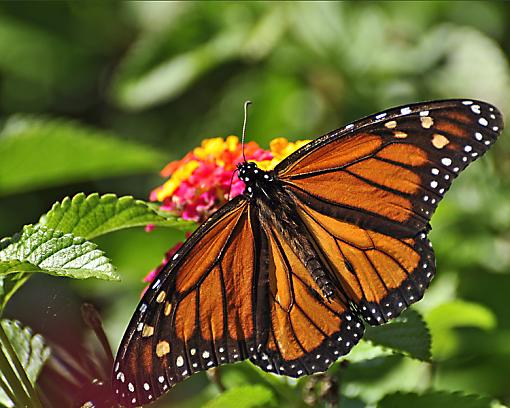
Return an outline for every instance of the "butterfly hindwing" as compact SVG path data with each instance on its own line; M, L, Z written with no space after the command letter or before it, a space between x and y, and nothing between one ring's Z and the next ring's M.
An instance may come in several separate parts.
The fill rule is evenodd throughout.
M355 305L358 312L370 325L377 325L386 322L397 316L411 304L421 299L435 273L434 254L424 232L412 238L397 238L375 231L365 229L320 213L296 198L298 213L316 243L317 248L337 278L338 285L343 288L349 301Z
M364 327L359 318L352 313L345 298L339 293L328 301L324 299L318 286L295 251L275 226L265 225L266 238L269 243L269 263L268 267L269 285L269 336L266 342L250 360L266 371L295 377L324 371L341 356L347 354L363 335Z

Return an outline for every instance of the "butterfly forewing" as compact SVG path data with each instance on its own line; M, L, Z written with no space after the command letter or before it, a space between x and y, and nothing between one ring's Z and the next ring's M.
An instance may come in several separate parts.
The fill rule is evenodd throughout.
M265 338L259 337L268 331L256 326L261 324L261 318L268 314L264 307L267 302L267 278L259 274L260 255L265 251L260 245L258 221L250 212L250 204L239 197L220 210L192 236L150 286L137 309L120 347L114 367L114 391L125 406L138 406L156 399L170 387L194 373L222 364L246 359Z
M295 194L318 210L357 225L381 232L404 237L413 235L428 228L428 223L438 203L450 186L454 178L470 163L484 154L495 140L503 126L501 115L492 105L475 101L448 100L399 107L367 118L330 133L312 142L284 160L276 168L278 176Z

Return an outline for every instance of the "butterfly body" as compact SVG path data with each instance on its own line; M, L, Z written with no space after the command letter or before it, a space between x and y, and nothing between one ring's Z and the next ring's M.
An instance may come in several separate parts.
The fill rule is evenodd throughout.
M332 297L336 293L332 275L325 266L314 247L313 239L307 232L306 227L298 216L293 197L286 191L274 172L261 170L254 162L243 162L238 165L239 177L246 185L244 193L245 197L252 202L258 214L262 227L266 234L271 234L269 224L277 229L279 233L283 235L317 284L326 300Z
M341 356L347 354L363 335L364 323L378 325L389 321L422 297L435 273L435 258L427 236L431 216L452 182L467 165L482 155L495 141L503 126L500 112L489 104L471 100L445 100L402 106L367 117L323 136L299 149L267 173L253 163L243 162L238 165L239 177L246 185L244 193L228 202L201 225L163 269L146 292L129 325L117 355L113 376L114 390L123 406L136 406L150 402L193 373L223 364L249 359L265 371L295 377L324 371Z

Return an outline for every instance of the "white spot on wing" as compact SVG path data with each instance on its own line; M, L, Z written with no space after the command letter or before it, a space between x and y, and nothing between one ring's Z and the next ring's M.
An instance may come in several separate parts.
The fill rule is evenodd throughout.
M153 285L152 284L152 289L154 289L158 288L161 282L160 279L157 279Z
M446 166L450 166L452 164L452 160L450 158L446 157L441 159L441 163Z

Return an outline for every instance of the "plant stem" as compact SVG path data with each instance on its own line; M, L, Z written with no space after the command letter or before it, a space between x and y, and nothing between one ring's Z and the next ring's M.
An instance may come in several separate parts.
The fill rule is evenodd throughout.
M2 375L0 375L0 387L6 394L11 401L14 402L16 401L16 397L14 393L9 385L4 379ZM0 371L5 371L0 368ZM1 368L1 363L0 366Z
M7 361L7 365L9 366L10 370L17 378L16 384L17 383L21 382L22 388L24 388L23 397L28 397L28 406L36 408L42 408L42 404L35 390L19 360L17 355L12 346L0 322L0 343L6 351L10 361ZM12 387L11 381L8 382ZM2 353L4 358L5 358L5 354Z
M2 387L12 401L16 406L31 407L30 399L28 394L19 378L14 371L12 366L6 354L5 355L6 350L3 346L3 341L0 341L2 344L0 347L0 370L6 381L5 388L2 384Z

